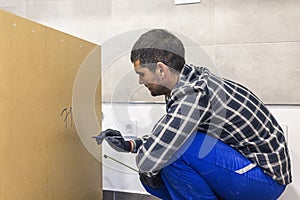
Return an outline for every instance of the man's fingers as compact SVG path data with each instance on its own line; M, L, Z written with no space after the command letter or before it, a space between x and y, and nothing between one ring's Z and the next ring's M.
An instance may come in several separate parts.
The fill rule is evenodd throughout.
M108 129L106 130L101 132L99 135L107 135L105 134L115 131L112 129Z
M105 134L105 136L121 136L121 133L120 132L116 130L109 129L101 133Z

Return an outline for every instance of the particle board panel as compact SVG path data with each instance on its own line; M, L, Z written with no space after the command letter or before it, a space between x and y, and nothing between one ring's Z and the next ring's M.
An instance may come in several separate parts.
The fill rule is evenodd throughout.
M77 71L87 55L94 49L100 47L94 44L36 23L0 10L0 124L0 200L23 199L102 199L101 163L88 152L80 140L71 116L72 90ZM95 101L100 112L101 99L99 87L98 97Z

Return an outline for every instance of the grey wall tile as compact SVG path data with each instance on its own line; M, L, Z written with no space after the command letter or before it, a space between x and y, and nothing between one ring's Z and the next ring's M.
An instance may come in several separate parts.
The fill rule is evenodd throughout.
M121 30L130 30L140 28L145 28L153 27L166 28L189 36L194 39L197 43L204 44L210 44L214 43L214 16L215 18L214 9L214 0L208 1L203 1L203 3L186 5L174 5L174 0L159 0L147 1L131 0L127 1L119 0L114 0L112 8L113 8L112 13L113 24L116 25L115 29L117 33Z
M111 37L111 33L107 27L109 27L111 23L111 4L112 6L111 0L100 0L102 1L95 0L85 1L73 0L45 0L41 1L33 0L27 0L29 1L26 5L27 14L27 18L37 22L54 28L92 42L99 43L107 38Z
M0 0L0 6L3 7L17 6L17 0Z
M8 12L13 13L17 15L22 17L26 17L26 9L24 7L16 6L10 6L6 7L0 7L0 9L4 10Z
M272 104L296 104L300 102L300 45L299 41L294 43L285 43L263 44L235 45L230 45L216 46L216 64L220 75L234 80L243 84L250 89L254 91L265 103Z
M202 47L210 59L220 72L241 82L245 83L255 90L261 97L269 103L300 103L299 95L299 53L300 29L299 21L300 17L300 0L271 0L267 1L253 0L217 0L203 1L199 4L175 5L173 0L160 0L146 1L130 0L126 1L118 0L91 0L87 2L78 0L14 0L10 1L0 0L0 7L17 14L46 25L95 43L101 44L121 33L142 28L152 28L157 27L166 28L186 36ZM154 99L150 96L148 90L137 84L137 77L133 71L129 56L113 63L114 67L106 72L103 78L103 94L104 101L109 101L112 97L117 101L133 101L163 101L163 98ZM207 65L202 53L199 57L197 50L197 45L187 42L187 60L197 65ZM274 80L279 80L278 90L274 89ZM126 82L124 78L124 72L131 79ZM278 96L279 89L284 95ZM279 75L278 71L285 75Z
M266 1L256 0L216 0L216 23L216 42L221 44L226 43L237 43L260 42L271 42L300 40L300 26L299 22L300 16L300 0L270 0Z
M10 12L22 17L26 17L26 1L18 0L0 0L0 9Z

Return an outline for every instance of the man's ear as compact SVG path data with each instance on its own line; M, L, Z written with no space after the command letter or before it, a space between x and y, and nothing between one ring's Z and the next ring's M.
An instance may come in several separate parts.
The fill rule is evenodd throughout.
M161 62L157 62L156 67L156 73L160 78L164 78L165 77L168 70L168 66Z

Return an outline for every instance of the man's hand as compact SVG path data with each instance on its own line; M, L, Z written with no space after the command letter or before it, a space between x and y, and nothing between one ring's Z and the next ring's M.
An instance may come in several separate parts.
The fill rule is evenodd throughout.
M96 141L98 145L101 145L103 141L106 136L102 131L99 135L91 137L94 138L95 138Z
M120 132L116 130L108 129L105 131L104 131L106 135L105 139L111 147L117 151L122 152L130 152L131 147L130 142L124 140L124 139Z
M101 144L104 138L106 140L111 147L117 151L122 152L130 152L131 148L131 146L130 142L124 140L124 139L120 132L116 130L111 129L107 129L99 134L98 136L92 138L95 138L98 144Z

